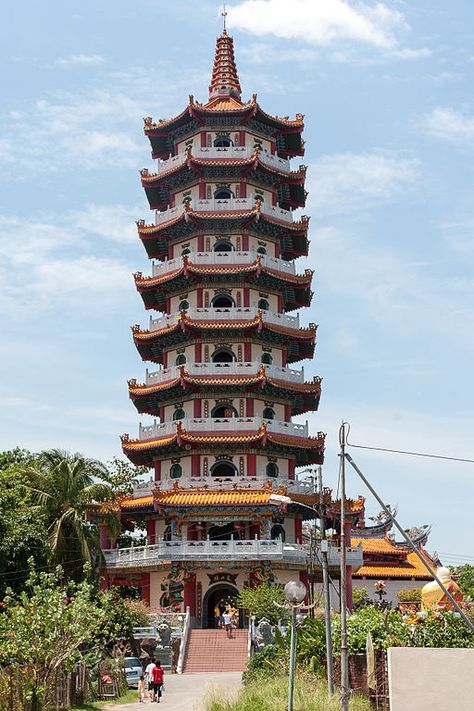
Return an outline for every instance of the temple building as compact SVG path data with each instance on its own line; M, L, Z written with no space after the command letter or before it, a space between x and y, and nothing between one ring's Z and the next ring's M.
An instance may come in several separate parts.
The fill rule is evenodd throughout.
M301 362L315 357L316 325L301 326L298 311L312 304L312 270L296 271L295 258L308 256L308 216L294 218L293 211L304 206L306 166L291 167L290 160L304 155L303 116L277 118L263 111L255 96L243 102L234 56L233 40L224 29L217 41L208 101L199 104L192 95L183 111L170 120L143 119L156 168L141 170L141 180L154 220L137 222L138 235L151 261L151 276L138 272L134 276L136 287L150 316L148 327L132 326L133 341L147 368L144 382L129 380L129 395L138 413L154 418L147 424L140 424L138 438L122 435L123 452L135 464L152 468L154 479L120 501L117 510L124 530L146 530L146 546L118 548L102 529L106 585L139 585L142 597L154 608L180 610L189 607L196 626L213 626L215 605L235 597L241 588L272 580L307 579L307 548L302 535L302 522L313 518L319 499L310 484L298 480L297 468L324 462L324 434L309 432L308 425L291 419L317 410L322 387L319 377L307 382ZM323 504L329 527L337 525L337 505L326 490ZM356 525L363 511L363 499L347 503L348 526ZM348 573L362 566L361 546L348 550ZM329 549L329 569L338 578L339 554L336 540Z
M397 593L402 589L413 588L421 588L432 578L417 556L404 540L396 541L392 531L392 521L383 511L372 518L374 524L366 526L362 517L359 523L352 531L351 546L361 546L363 551L363 566L353 573L353 588L366 588L371 598L376 599L374 584L383 581L385 585L383 599L396 607L398 603ZM423 557L433 570L440 564L437 555L428 552L425 547L431 530L430 526L425 525L405 530Z

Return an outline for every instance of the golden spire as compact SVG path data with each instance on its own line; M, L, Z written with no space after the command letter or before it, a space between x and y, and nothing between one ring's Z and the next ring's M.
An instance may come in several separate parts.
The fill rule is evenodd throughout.
M225 6L222 13L223 19L223 30L221 35L217 38L213 70L209 90L209 100L221 96L233 96L240 100L241 94L241 89L234 57L233 38L227 34L226 25L227 12Z

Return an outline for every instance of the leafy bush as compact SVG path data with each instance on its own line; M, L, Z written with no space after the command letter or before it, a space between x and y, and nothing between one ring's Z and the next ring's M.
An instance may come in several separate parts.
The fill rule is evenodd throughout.
M421 603L421 588L405 588L400 590L397 594L398 600L401 602L412 602Z
M407 625L409 628L409 645L415 647L446 647L453 648L474 647L474 633L468 629L466 624L461 617L457 613L449 612L437 612L431 611L423 615L411 616L407 619Z
M325 623L322 619L306 617L302 624L298 627L297 648L297 659L300 663L309 665L313 672L319 672L324 668L326 657Z
M474 565L470 564L465 564L457 567L451 567L451 570L456 581L464 595L474 600Z
M365 606L370 603L370 597L367 588L363 587L359 588L353 588L353 605L354 609L358 609Z
M398 611L390 609L384 609L374 606L366 606L348 617L347 622L348 642L349 654L365 654L367 635L370 631L375 649L384 649L390 646L406 646L408 642L408 629L404 623L402 617ZM336 617L333 627L333 640L335 653L340 649L340 636L341 632L340 617Z
M256 617L257 621L265 617L271 624L277 624L279 620L286 619L288 615L287 611L276 606L275 602L282 605L285 601L284 588L282 584L271 584L265 583L252 588L245 588L241 590L237 599L237 606L249 610L249 614Z

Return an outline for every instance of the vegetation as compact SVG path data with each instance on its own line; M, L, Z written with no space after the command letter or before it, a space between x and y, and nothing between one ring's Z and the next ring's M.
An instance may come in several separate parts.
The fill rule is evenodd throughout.
M397 594L398 600L403 603L406 602L410 602L421 603L421 588L405 588L400 590Z
M286 610L278 607L275 602L282 605L285 601L284 586L280 584L273 584L265 583L253 588L244 588L239 594L237 601L237 606L247 610L251 616L255 616L257 621L265 617L271 624L277 624L279 620L285 619L288 617Z
M474 565L470 564L465 564L463 565L451 568L454 578L465 596L474 601Z
M368 590L366 587L362 587L358 588L353 588L353 606L356 610L370 603L370 598Z
M260 711L286 711L287 707L288 679L287 675L266 676L262 675L251 680L238 695L236 699L223 699L214 692L210 697L206 706L206 711ZM294 701L294 711L338 711L340 707L339 695L335 695L332 701L328 700L327 688L324 682L311 675L299 674L296 679ZM350 701L350 711L370 711L369 701L363 697L353 696Z

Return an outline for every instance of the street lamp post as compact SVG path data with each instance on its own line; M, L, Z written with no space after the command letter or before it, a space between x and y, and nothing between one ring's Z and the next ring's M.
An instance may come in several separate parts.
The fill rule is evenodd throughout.
M300 581L289 581L284 588L286 602L283 606L275 602L274 604L279 607L288 609L290 611L291 621L290 651L289 668L288 703L287 711L293 711L294 683L295 678L296 660L297 633L296 628L296 619L297 611L309 607L302 605L307 593L306 586Z

